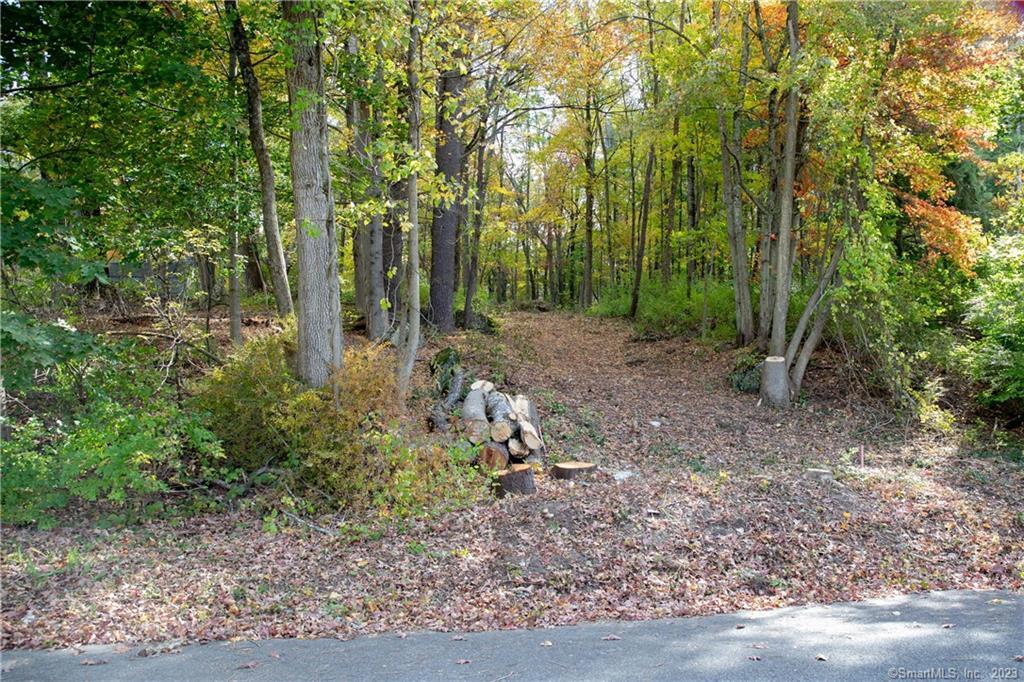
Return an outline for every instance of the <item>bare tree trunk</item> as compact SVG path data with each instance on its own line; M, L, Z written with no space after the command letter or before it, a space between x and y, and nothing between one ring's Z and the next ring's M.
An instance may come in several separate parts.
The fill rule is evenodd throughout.
M692 283L696 268L695 256L691 254L692 240L697 231L697 219L698 215L695 160L694 155L690 154L687 161L687 205L688 226L689 232L687 236L687 300L691 299L692 289Z
M476 150L476 194L473 211L473 226L471 238L467 241L469 247L465 256L466 260L465 277L465 299L463 319L463 328L468 329L472 328L474 321L473 301L478 289L480 240L484 215L487 185L489 176L486 154L486 143L487 117L485 113L481 126L483 131Z
M668 195L666 210L666 221L664 229L666 233L661 256L661 276L663 289L669 286L671 274L672 244L672 227L675 223L676 209L676 198L680 188L682 162L676 142L679 134L680 117L677 112L673 119L673 140L671 156L671 166L670 187Z
M414 168L408 177L408 215L409 221L408 250L406 269L406 321L407 327L398 370L398 386L399 396L403 401L407 395L419 343L420 327L419 270L418 173ZM409 138L412 158L417 158L420 147L420 91L417 62L420 31L419 0L409 0L410 20L410 35L407 66L409 97Z
M238 268L238 250L239 246L238 225L240 219L238 182L239 152L237 141L236 128L232 121L230 128L233 161L232 170L232 186L234 194L234 203L232 213L232 224L230 234L229 273L229 315L230 337L233 345L240 346L244 343L241 328L241 310L240 287ZM233 50L229 59L229 67L228 78L232 97L236 94L236 83L238 67L236 55Z
M655 149L652 143L648 150L648 154L641 202L640 215L639 238L636 253L636 258L629 316L631 318L635 318L638 310L639 294L642 274L651 199L651 188L653 179L655 160Z
M746 230L744 224L740 188L742 168L740 161L741 146L730 142L730 131L724 110L720 107L718 111L718 120L723 181L723 201L725 205L730 252L730 258L733 274L734 301L738 343L745 345L754 340L754 323L749 282L749 266L746 247ZM743 50L740 68L739 89L741 97L746 88L746 69L749 56L749 35L745 18L742 29L743 41ZM716 47L719 43L721 35L720 22L721 3L717 0L713 3L713 18ZM731 136L736 140L740 138L741 104L733 108Z
M292 301L285 257L278 224L274 171L264 135L260 87L253 66L246 31L240 14L237 8L237 0L225 0L225 8L233 15L232 30L232 46L238 60L243 81L246 87L250 142L256 159L260 175L261 203L264 233L267 244L267 254L276 306L278 314L282 316L290 315L293 311Z
M398 317L399 305L399 293L402 276L401 268L403 247L402 216L398 206L400 202L406 195L406 190L404 182L400 181L389 185L389 195L392 203L387 212L387 218L383 228L383 251L382 268L385 284L385 293L388 303L388 319L389 325L394 326Z
M789 89L786 106L786 130L782 179L778 194L779 206L779 229L775 251L775 291L772 318L772 331L769 343L769 357L775 359L771 365L766 360L761 385L761 396L769 406L779 408L789 407L791 399L791 387L789 379L789 362L783 356L786 350L786 326L792 277L790 245L793 225L794 191L797 149L797 135L800 93L798 85L794 82ZM791 70L795 72L799 56L797 4L792 0L787 5L787 28L789 33ZM780 361L783 365L780 371L777 366Z
M593 301L593 239L594 217L594 191L593 186L595 178L595 149L593 137L594 131L592 105L593 99L591 94L588 90L585 109L585 123L584 158L586 174L586 181L584 189L585 197L584 236L584 257L582 279L579 302L583 309L589 308Z
M320 12L297 0L286 0L283 4L284 18L288 24L292 61L285 67L292 121L290 155L298 260L298 372L300 380L312 387L323 387L342 364L343 342L340 306L337 245L328 157L328 134L320 35Z
M388 321L382 302L385 298L383 263L383 213L377 210L366 223L357 227L353 242L357 304L366 321L369 339L380 340L386 336L388 328ZM354 133L353 140L354 154L366 168L369 174L369 198L374 201L381 199L383 179L377 161L371 150L373 142L370 123L370 105L354 95L350 105L350 124ZM349 52L354 55L358 50L358 44L353 36L349 42Z
M453 304L455 290L456 268L455 256L462 189L459 184L462 179L462 162L465 151L463 143L454 124L459 115L467 76L461 72L459 66L455 66L442 73L438 80L436 124L438 135L435 151L436 164L445 189L451 192L451 198L441 198L434 207L431 235L430 318L434 326L442 333L452 332L455 326ZM456 103L454 112L449 110L452 100ZM458 61L460 57L458 53L454 57Z

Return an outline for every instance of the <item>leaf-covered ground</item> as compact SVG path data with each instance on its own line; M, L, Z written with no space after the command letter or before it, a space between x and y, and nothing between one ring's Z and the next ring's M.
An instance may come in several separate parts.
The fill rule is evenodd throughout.
M964 456L955 437L888 431L875 415L859 414L833 376L812 366L810 399L781 415L758 407L756 396L734 392L726 383L732 356L683 339L635 343L623 322L548 313L518 313L504 320L502 344L510 351L491 350L479 337L462 339L469 358L504 380L509 390L537 396L553 458L589 458L603 469L588 481L571 485L539 476L537 496L478 502L474 507L395 527L379 538L348 541L296 525L268 535L257 512L222 513L108 530L82 524L51 530L5 529L3 540L3 648L118 642L283 637L352 637L359 633L421 629L472 630L565 624L592 619L641 619L863 598L913 590L975 587L1024 588L1024 472L1019 464ZM810 478L807 468L831 468L834 481Z

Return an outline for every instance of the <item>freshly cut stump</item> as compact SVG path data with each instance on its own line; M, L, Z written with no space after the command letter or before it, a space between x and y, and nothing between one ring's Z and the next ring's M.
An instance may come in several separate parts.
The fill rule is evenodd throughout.
M483 394L488 394L494 390L494 385L492 382L485 380L477 380L471 384L471 390L482 390Z
M554 464L551 468L550 473L552 478L564 480L571 480L582 477L595 470L598 466L594 463L577 461L568 461Z
M510 468L498 471L495 483L495 492L500 497L510 494L536 494L536 488L532 466L528 464L513 464Z
M477 459L477 464L486 471L503 470L509 465L509 452L507 448L504 444L495 442L489 442L484 445Z

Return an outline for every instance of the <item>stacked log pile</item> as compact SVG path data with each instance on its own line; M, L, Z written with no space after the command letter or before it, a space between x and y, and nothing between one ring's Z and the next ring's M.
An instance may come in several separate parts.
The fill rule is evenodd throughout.
M481 446L475 463L483 470L494 473L495 491L500 497L509 494L531 494L536 492L534 473L548 462L537 405L524 394L511 395L497 390L493 382L478 379L471 384L461 406L461 432L468 441ZM436 431L445 432L449 427L449 418L464 390L464 372L459 363L458 353L450 348L439 352L430 365L437 382L438 399L431 413L431 424ZM554 464L549 473L552 478L570 481L585 476L597 468L593 463L569 461Z
M544 462L545 449L537 406L526 396L520 394L513 396L497 390L491 381L479 380L472 384L462 406L462 432L472 444L483 444L477 462L480 467L496 473L496 487L499 493L531 493L535 491L532 463Z

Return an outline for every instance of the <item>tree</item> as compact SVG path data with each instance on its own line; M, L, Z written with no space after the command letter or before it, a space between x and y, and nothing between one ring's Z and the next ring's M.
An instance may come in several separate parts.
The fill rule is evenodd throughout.
M274 169L264 133L261 91L252 62L247 34L236 0L225 0L225 7L231 18L231 45L233 59L237 60L245 86L247 106L250 143L259 168L263 230L266 241L274 296L278 314L282 316L290 315L293 311L291 294L285 258L278 222Z
M437 86L436 121L437 140L435 154L439 183L443 183L441 195L435 203L431 233L430 304L431 321L438 330L444 333L452 331L455 325L453 307L456 271L455 254L462 193L461 186L465 147L456 123L460 120L467 77L459 63L463 55L456 51L451 57L456 63L443 71L439 77Z
M409 0L409 44L407 56L407 68L409 111L409 139L411 163L407 186L408 217L409 221L406 273L406 298L405 331L402 336L401 357L398 369L398 388L400 397L404 399L407 394L420 338L419 261L418 170L420 143L420 117L421 108L418 66L418 55L420 44L420 9L419 0Z
M303 382L312 387L322 387L342 364L343 343L338 268L338 257L328 156L328 136L320 30L321 13L311 3L300 0L285 0L283 10L291 59L286 70L290 111L293 121L290 143L290 154L298 263L298 375Z

